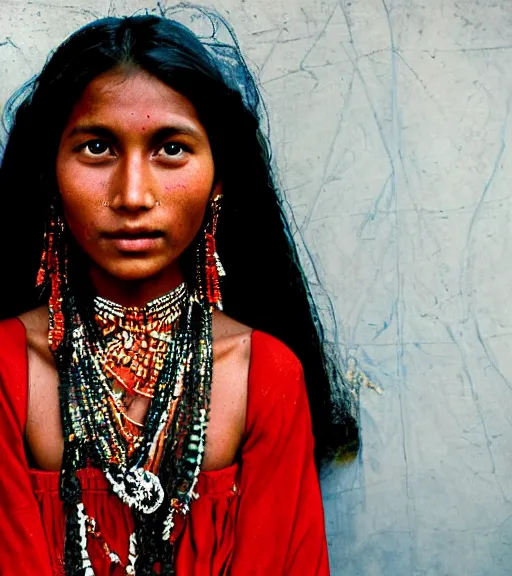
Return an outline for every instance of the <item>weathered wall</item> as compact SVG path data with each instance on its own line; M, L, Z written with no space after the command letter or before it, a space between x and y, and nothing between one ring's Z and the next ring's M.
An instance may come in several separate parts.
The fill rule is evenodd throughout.
M510 304L512 233L510 226L512 161L508 149L510 124L512 4L511 0L220 0L214 5L233 24L251 66L259 75L271 118L272 137L281 179L300 228L315 260L319 275L332 297L339 322L338 339L345 358L354 358L383 394L372 388L361 388L363 450L355 462L326 472L323 483L333 575L341 576L470 576L503 576L512 574L512 308ZM155 4L141 0L54 0L50 2L2 0L0 7L0 101L40 68L48 51L79 26L99 16L127 14L143 8L155 9ZM27 163L44 143L44 134L27 143Z

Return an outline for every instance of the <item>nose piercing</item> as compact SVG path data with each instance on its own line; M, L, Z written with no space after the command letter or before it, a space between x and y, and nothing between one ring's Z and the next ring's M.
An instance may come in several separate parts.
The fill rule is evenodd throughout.
M156 201L155 205L157 206L161 206L161 202L160 201Z
M109 207L109 202L107 201L103 201L103 206L108 207Z

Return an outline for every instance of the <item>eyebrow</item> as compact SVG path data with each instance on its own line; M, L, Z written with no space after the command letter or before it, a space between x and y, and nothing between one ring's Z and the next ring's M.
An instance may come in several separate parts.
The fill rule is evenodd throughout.
M150 141L153 145L173 136L183 135L187 135L199 140L202 134L196 129L190 125L177 123L170 126L163 126L152 133L148 132L150 135ZM115 132L107 126L100 124L79 124L72 129L68 137L70 138L77 134L86 134L96 136L100 138L112 139L117 140Z

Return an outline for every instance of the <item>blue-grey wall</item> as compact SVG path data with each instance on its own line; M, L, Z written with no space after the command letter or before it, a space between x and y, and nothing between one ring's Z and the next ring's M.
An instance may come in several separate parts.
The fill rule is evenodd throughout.
M512 275L511 184L512 164L509 151L512 72L512 0L221 0L214 5L233 24L251 66L259 75L268 108L279 174L298 226L314 258L318 276L332 296L338 322L337 340L352 376L360 370L363 449L354 461L326 470L323 481L332 570L335 576L509 576L512 572ZM48 52L75 28L98 16L126 14L156 5L140 0L61 0L39 1L2 0L0 7L0 103L17 86L38 70ZM45 140L36 134L27 147L28 159Z

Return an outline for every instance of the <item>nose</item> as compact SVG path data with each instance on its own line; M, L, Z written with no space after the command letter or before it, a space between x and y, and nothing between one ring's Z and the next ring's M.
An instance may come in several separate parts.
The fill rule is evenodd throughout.
M114 195L110 203L111 207L116 210L131 212L147 211L154 207L157 203L154 194L155 188L149 159L144 158L144 155L140 153L131 153L122 158L118 165L114 178Z

